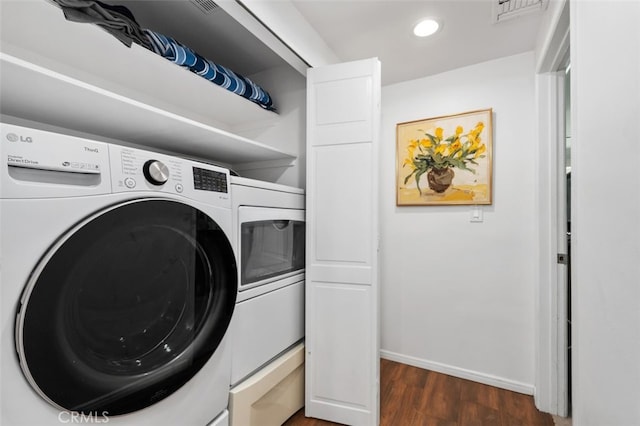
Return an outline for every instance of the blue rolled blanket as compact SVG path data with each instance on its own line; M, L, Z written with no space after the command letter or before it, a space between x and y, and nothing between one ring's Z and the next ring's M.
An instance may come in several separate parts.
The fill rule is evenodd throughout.
M266 91L249 79L240 75L221 65L217 64L195 52L190 48L170 37L147 29L142 29L150 43L152 51L176 64L186 68L198 75L263 107L268 110L275 110L272 99Z

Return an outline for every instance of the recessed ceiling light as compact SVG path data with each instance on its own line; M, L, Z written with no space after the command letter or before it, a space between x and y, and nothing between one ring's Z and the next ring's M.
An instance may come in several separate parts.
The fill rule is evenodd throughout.
M440 26L438 22L432 18L428 18L422 20L414 26L413 31L416 36L421 37L426 37L431 35L437 32Z

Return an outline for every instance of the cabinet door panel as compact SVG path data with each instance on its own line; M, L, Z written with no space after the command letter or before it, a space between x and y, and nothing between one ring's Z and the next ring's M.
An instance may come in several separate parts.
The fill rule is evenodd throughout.
M312 252L315 256L314 262L341 262L370 263L371 251L371 221L369 199L373 190L371 178L368 173L358 172L358 163L370 164L372 160L371 144L367 143L325 146L316 148L312 154L315 163L316 179L311 183L314 187L316 206L315 248Z
M318 136L314 144L318 145L364 141L371 141L372 129L370 125L371 119L370 107L372 98L372 80L367 76L331 81L319 83L315 88L315 98L317 102L317 107L314 119Z
M373 355L368 349L372 338L369 323L371 312L369 286L352 286L344 284L315 283L311 293L315 300L315 309L309 314L314 316L316 331L313 337L315 350L312 355L314 360L311 364L313 370L312 374L315 384L313 399L330 403L336 400L361 409L366 409L369 401L368 389L372 386L368 366Z

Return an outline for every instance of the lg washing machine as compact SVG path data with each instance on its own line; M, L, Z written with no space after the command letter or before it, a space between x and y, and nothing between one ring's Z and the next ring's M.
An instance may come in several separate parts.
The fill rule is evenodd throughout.
M111 425L226 425L231 366L227 331L234 311L238 289L236 261L231 243L232 220L228 169L152 152L1 123L0 195L1 365L1 424L6 425L40 425L72 423L107 423Z

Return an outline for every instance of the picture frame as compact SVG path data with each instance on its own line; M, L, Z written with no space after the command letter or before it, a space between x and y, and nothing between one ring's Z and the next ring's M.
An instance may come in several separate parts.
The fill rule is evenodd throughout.
M493 143L492 108L399 123L396 126L396 206L461 205L492 205L492 157Z

